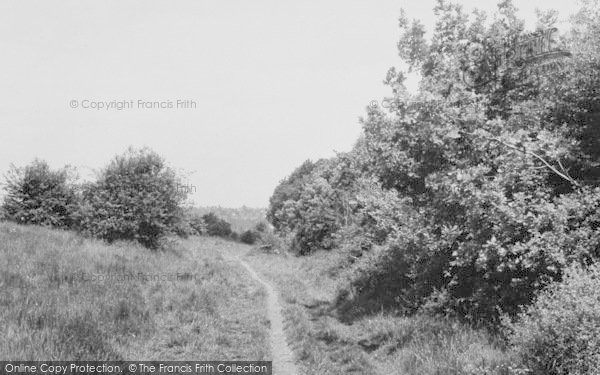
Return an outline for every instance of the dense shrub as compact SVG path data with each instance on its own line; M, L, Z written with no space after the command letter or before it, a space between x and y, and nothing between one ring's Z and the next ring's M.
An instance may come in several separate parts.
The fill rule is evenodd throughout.
M5 188L6 192L2 207L4 218L22 224L36 224L61 228L70 228L74 226L74 214L77 210L78 201L75 188L71 180L71 171L67 168L52 170L45 161L35 160L29 165L23 168L12 167L7 176Z
M335 191L324 178L318 177L306 186L297 202L287 201L283 209L288 213L294 216L296 220L291 228L295 233L293 245L293 249L300 254L306 254L320 248L326 249L330 249L334 246L333 235L339 227L340 218L339 213L334 206L337 202Z
M293 236L292 250L299 254L307 254L319 249L330 249L336 246L336 233L344 225L348 223L352 216L351 197L354 193L354 185L360 174L356 167L354 158L348 154L339 154L336 158L328 159L322 159L315 163L306 162L277 187L272 198L267 217L273 225L279 234Z
M157 248L161 237L176 230L177 225L181 222L182 212L181 204L185 198L185 194L178 188L180 184L176 175L155 152L147 149L137 150L130 149L124 154L116 157L101 173L97 181L86 185L83 192L83 203L80 211L81 227L85 232L110 242L121 239L135 240L150 248Z
M374 246L383 245L389 238L397 235L401 227L407 223L407 214L412 211L409 201L402 197L394 190L383 189L380 183L375 179L362 177L355 182L355 193L349 203L352 214L338 234L340 247L347 249L353 255L359 257Z
M206 232L209 236L230 237L233 233L231 228L231 224L220 218L213 213L209 213L202 216L204 222L206 227Z
M269 207L267 213L267 218L277 231L283 231L291 226L289 215L283 216L284 212L284 206L287 201L297 201L303 191L305 182L309 180L315 165L312 161L307 160L288 177L283 180L276 188L271 197Z
M366 211L367 216L381 216L385 218L381 223L390 223L394 236L385 236L382 250L377 253L378 259L370 259L357 267L356 274L349 278L353 291L371 299L372 305L404 309L406 297L410 300L409 308L426 303L442 312L456 314L474 323L496 325L502 313L515 314L520 306L530 302L537 291L549 282L560 278L562 270L573 262L588 262L600 257L600 234L597 230L600 220L597 208L600 204L600 189L582 188L559 196L549 182L551 171L536 167L534 160L526 155L502 153L497 143L480 144L468 136L459 138L472 149L469 153L453 148L459 145L448 139L440 153L444 158L422 170L409 170L420 163L421 154L398 141L410 137L412 143L431 142L433 124L387 124L374 119L365 129L372 145L376 145L370 155L374 163L380 163L381 181L394 181L391 174L407 169L405 173L420 182L415 185L402 179L390 186L406 199L391 203L393 195L384 199L399 211L414 212L410 215L385 215L386 205L373 206ZM548 144L523 140L527 146L563 152L555 135L547 134ZM415 159L405 160L405 164L395 164L415 151ZM380 155L394 154L392 165ZM502 132L500 125L489 130ZM475 162L469 158L476 158L479 164L466 167ZM398 231L399 224L409 230ZM528 116L520 116L524 123ZM393 303L394 293L398 303Z
M444 273L443 264L436 259L436 248L431 238L425 235L426 231L421 220L417 215L407 219L397 230L393 238L381 245L376 245L360 257L353 267L346 270L342 279L347 280L339 288L335 303L342 319L350 321L362 315L385 311L403 314L410 314L416 312L423 303L425 298L435 290L443 285L443 277Z
M512 331L511 342L524 364L532 370L534 375L583 375L600 373L600 265L595 265L588 270L574 269L568 272L564 280L551 286L540 294L533 305L520 315L519 321L511 325Z
M190 225L195 233L194 234L198 235L202 235L207 233L207 227L205 222L201 215L195 213L191 213L189 219Z
M199 234L193 224L192 218L187 212L180 214L179 218L173 226L173 232L178 236L183 238L187 238L190 236Z
M258 223L255 226L254 230L259 233L263 233L267 231L268 230L267 223L266 223L262 221Z
M280 235L275 233L271 228L267 228L267 230L260 234L259 243L259 248L266 252L279 253L288 250L291 246L291 241L288 234L288 237L284 237Z
M252 230L246 230L241 234L239 238L242 243L253 245L260 237L259 233Z

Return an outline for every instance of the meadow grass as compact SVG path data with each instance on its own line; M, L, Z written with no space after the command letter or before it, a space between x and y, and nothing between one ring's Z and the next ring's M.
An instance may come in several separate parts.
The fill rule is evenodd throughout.
M242 277L234 264L228 263L220 256L220 248L233 245L223 240L208 238L192 238L182 241L170 241L163 251L151 251L133 243L118 243L110 245L82 238L73 233L0 222L0 337L0 359L5 360L267 360L269 356L268 325L265 308L265 294L258 285Z
M416 375L477 374L507 374L510 358L487 332L475 330L451 320L422 315L406 317L381 313L361 318L351 323L342 323L333 307L336 292L343 282L340 278L344 275L335 265L343 264L344 255L339 252L321 251L309 256L297 257L286 253L268 254L255 249L246 254L245 259L275 285L280 293L287 326L287 334L292 343L299 364L304 368L306 373L323 374L393 374Z

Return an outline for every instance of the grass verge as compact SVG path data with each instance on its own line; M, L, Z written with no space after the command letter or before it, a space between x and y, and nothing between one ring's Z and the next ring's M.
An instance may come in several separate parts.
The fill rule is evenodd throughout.
M297 257L286 254L267 254L253 249L244 259L276 285L281 297L288 334L300 365L309 373L328 375L355 374L371 375L376 374L428 375L455 374L506 374L510 358L495 342L494 338L484 331L477 331L453 321L424 316L403 317L388 315L382 313L366 317L347 324L339 320L332 304L338 286L343 281L334 265L341 263L343 255L335 252L318 252L309 256Z

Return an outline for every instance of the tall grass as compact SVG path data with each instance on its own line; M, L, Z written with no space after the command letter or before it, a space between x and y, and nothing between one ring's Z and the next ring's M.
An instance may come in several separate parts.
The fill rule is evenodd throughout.
M177 244L171 243L167 250L152 252L134 243L118 243L108 246L100 242L84 239L72 233L0 222L0 353L0 360L11 360L259 360L268 358L268 322L265 317L264 294L258 286L241 278L237 270L218 256L218 250L224 243L214 239L191 239ZM137 275L127 280L117 275Z

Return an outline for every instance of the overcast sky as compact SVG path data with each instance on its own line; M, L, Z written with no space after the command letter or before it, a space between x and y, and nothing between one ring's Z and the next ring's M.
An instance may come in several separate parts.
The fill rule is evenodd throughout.
M390 93L382 82L388 67L399 65L396 48L398 33L397 21L401 7L431 28L434 0L352 0L284 1L280 0L226 1L183 0L173 1L81 1L18 0L0 2L0 173L5 174L11 162L20 167L38 156L57 168L70 163L84 172L104 166L115 155L131 147L149 146L163 156L172 166L189 174L188 182L197 189L192 198L199 205L265 207L276 184L304 160L333 156L335 151L348 151L360 133L358 120L371 100L379 100ZM556 8L565 16L575 8L571 1L516 0L516 4L531 28L534 24L534 8ZM126 102L131 106L122 110L83 108L110 101ZM468 11L475 6L493 11L496 1L462 1ZM142 102L172 103L173 108L139 108Z

